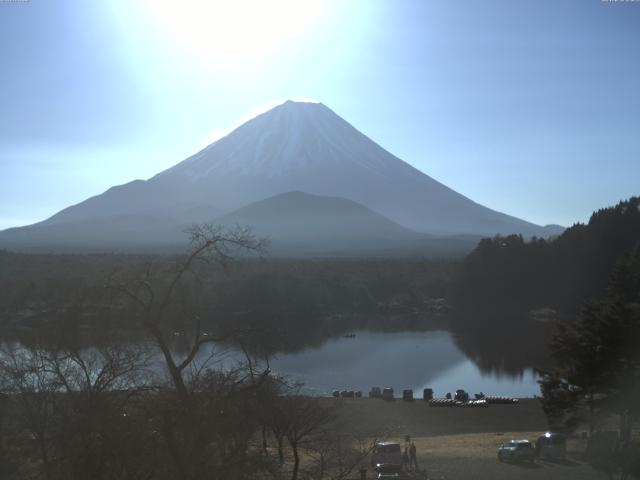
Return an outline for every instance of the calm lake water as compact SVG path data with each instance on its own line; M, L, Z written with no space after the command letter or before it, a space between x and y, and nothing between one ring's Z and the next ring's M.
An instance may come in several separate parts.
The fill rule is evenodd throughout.
M320 395L330 395L333 390L360 390L366 395L372 386L392 387L397 395L401 395L403 389L413 389L415 397L422 398L423 388L432 388L436 397L444 397L446 393L461 388L473 394L481 391L486 394L519 397L530 397L540 393L533 370L526 370L519 376L482 371L457 347L452 334L446 331L410 331L394 333L359 331L354 338L340 338L328 340L318 347L309 347L296 353L281 353L269 358L269 366L273 372L303 383L305 393ZM208 344L201 351L196 360L197 365L203 365L207 359L207 366L214 368L230 368L246 358L236 350L224 350L218 345ZM164 378L164 360L154 346L150 360L149 380ZM10 342L19 348L20 342Z
M445 331L382 333L366 332L356 332L355 338L341 338L329 340L319 347L306 349L298 353L278 354L270 360L270 366L273 371L304 383L306 391L320 395L329 394L334 390L361 390L366 395L372 386L392 387L397 395L401 395L403 389L412 389L420 399L424 388L432 388L436 397L443 397L447 393L462 388L471 393L482 392L489 394L519 397L530 397L540 393L533 370L524 371L520 376L483 372L458 349L451 334Z

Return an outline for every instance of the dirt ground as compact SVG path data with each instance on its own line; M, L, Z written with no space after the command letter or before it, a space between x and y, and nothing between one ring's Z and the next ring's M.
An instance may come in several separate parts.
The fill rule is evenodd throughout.
M575 441L569 443L567 460L561 462L557 461L537 460L532 464L526 463L502 463L497 460L497 449L503 441L514 439L528 439L533 441L540 434L539 430L531 432L505 432L438 436L414 438L418 453L418 464L421 471L426 471L429 479L447 480L468 479L576 479L601 479L605 476L598 472L580 460L584 446Z
M526 439L533 441L548 428L538 400L526 399L515 405L492 405L485 409L429 407L426 402L384 402L380 400L358 399L337 400L341 403L339 423L343 429L363 435L367 434L404 444L405 436L409 435L416 444L420 471L413 474L412 478L425 478L441 480L488 479L496 480L519 479L585 479L605 479L604 475L584 463L582 455L585 445L583 441L576 439L569 440L567 460L562 462L536 460L533 464L517 463L502 463L497 460L497 449L503 442L513 439ZM369 467L367 479L376 478L373 470Z

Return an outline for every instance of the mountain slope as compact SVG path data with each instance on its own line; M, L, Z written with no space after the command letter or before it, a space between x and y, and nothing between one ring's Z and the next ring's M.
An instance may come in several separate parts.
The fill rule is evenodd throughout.
M147 248L172 247L185 244L187 238L184 230L193 222L184 222L178 218L160 214L144 214L140 213L65 222L49 223L42 222L28 227L8 229L0 232L0 247L33 250L45 249L81 251L128 250L143 250ZM216 216L212 213L211 218Z
M287 192L249 205L214 220L225 225L244 224L253 226L256 235L269 237L274 242L326 249L352 249L359 248L368 250L386 248L411 240L416 240L424 236L401 226L355 202L341 198L311 195L303 192Z
M544 236L550 234L549 229L483 207L424 174L386 151L322 104L286 102L242 125L226 136L189 158L145 181L139 180L111 188L102 194L65 209L37 225L39 227L86 222L93 223L116 218L138 218L142 235L145 219L170 217L184 224L202 220L202 212L229 212L263 199L291 191L299 191L326 197L339 197L356 202L407 228L424 233L443 235L489 235L511 233ZM23 228L20 237L29 238L29 231L35 232L32 226ZM118 226L114 225L115 230L108 234L116 238ZM129 234L124 228L120 236ZM7 235L0 232L0 241Z

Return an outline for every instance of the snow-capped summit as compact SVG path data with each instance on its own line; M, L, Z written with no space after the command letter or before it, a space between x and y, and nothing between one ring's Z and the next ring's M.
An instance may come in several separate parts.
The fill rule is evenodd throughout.
M445 186L396 157L357 130L322 103L287 101L243 124L224 137L192 156L146 181L137 180L108 190L79 204L67 208L38 225L43 226L78 224L117 218L116 225L142 223L151 217L158 226L164 221L187 223L216 217L267 198L293 191L324 197L340 198L355 202L400 225L418 232L449 235L458 234L493 235L499 233L518 233L543 236L549 233L541 227L484 207ZM29 227L25 227L19 235L28 235Z
M178 174L195 181L214 175L242 175L270 177L281 177L312 169L332 169L336 171L350 163L383 176L395 164L406 164L393 157L394 162L389 162L389 154L321 103L297 102L289 100L247 122L227 135L186 160L163 172L159 176Z

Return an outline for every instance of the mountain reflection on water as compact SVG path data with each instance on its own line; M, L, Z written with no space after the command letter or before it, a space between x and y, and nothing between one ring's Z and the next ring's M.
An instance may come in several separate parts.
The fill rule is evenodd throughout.
M458 348L451 333L445 331L401 332L390 333L358 331L353 338L333 338L316 347L310 347L294 353L282 353L274 355L269 361L269 366L274 372L304 383L306 392L318 394L329 394L334 390L362 390L365 395L372 386L392 387L398 395L405 389L413 389L416 396L421 398L423 388L433 388L436 396L442 396L459 388L475 393L480 391L489 394L529 397L540 393L534 372L530 369L524 369L520 374L493 372L484 372ZM227 351L220 360L223 365L239 360L238 353ZM208 349L200 354L200 360L208 357L212 350Z
M421 398L423 388L432 388L437 398L461 388L471 393L483 392L487 394L529 397L540 393L535 374L528 364L505 360L504 355L511 356L509 348L503 350L502 354L497 353L495 360L502 363L485 363L481 354L468 348L468 341L444 330L386 332L358 330L352 338L336 337L285 353L270 354L268 364L272 372L303 384L303 392L327 396L334 390L360 390L366 395L372 386L392 387L399 396L403 389L413 389L416 397ZM244 363L247 356L238 348L211 343L204 345L196 358L194 368L229 369ZM130 338L114 342L129 348L144 349L149 354L148 381L167 381L162 354L149 342L141 339ZM14 339L1 342L5 346L37 348L38 343ZM173 342L177 357L184 357L188 353L179 346L187 339L176 337ZM101 348L98 344L84 340L80 349L86 351ZM254 362L256 370L267 369L267 359Z

